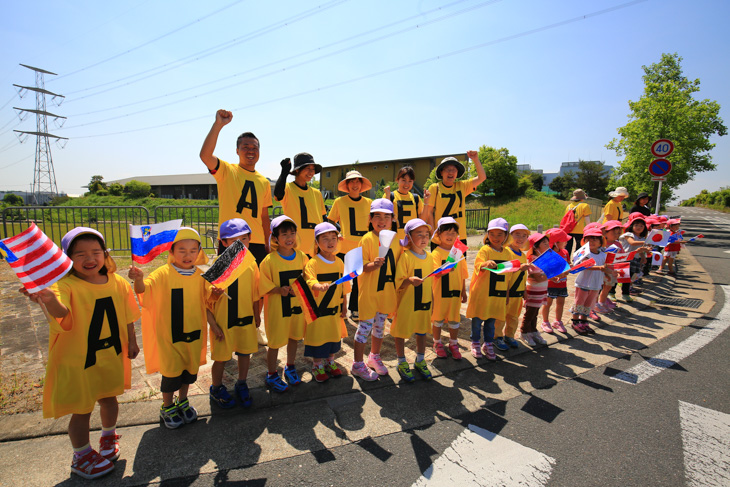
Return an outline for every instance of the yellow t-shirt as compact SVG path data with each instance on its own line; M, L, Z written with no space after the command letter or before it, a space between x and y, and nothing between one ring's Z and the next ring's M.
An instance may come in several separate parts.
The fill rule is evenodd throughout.
M517 317L521 314L523 305L523 299L527 278L526 271L520 271L518 272L508 273L508 287L509 285L506 316ZM508 247L511 254L510 260L518 259L523 264L528 262L526 251L522 250L519 256L513 249Z
M314 229L317 224L322 223L326 211L323 198L320 191L315 188L309 187L305 190L303 190L293 182L288 182L285 187L285 194L281 201L283 209L284 215L289 216L298 226L297 232L298 236L301 240L301 249L306 253L312 253L314 244Z
M192 374L197 374L199 366L206 363L207 320L206 313L206 297L209 293L210 284L201 277L202 272L197 268L192 276L182 276L169 263L152 272L145 280L145 292L138 295L142 310L142 327L145 365L148 374L158 372L167 377L178 377L184 370Z
M432 321L445 321L457 323L461 321L461 294L465 281L468 277L468 272L466 260L462 260L457 264L456 268L443 276L434 278L433 289L433 300ZM434 263L434 268L438 268L445 261L449 254L449 250L438 247L431 252Z
M217 323L223 332L224 340L218 340L211 332L210 336L211 358L215 361L227 361L231 359L233 352L245 354L251 354L258 351L258 340L255 321L253 304L259 299L258 292L259 270L252 253L247 252L241 265L245 268L241 276L226 289L226 293L230 296L230 300L223 294L216 301L211 300L212 286L209 290L208 304L215 317Z
M431 331L431 317L433 277L425 280L420 287L410 285L401 290L400 287L407 278L414 276L422 278L429 275L434 269L434 260L428 251L424 256L417 255L411 250L405 250L398 262L396 269L396 278L395 283L398 301L396 314L390 329L390 333L393 337L407 339L415 333L423 334Z
M466 318L478 318L485 320L493 318L504 322L506 317L507 300L509 285L509 274L496 274L488 270L481 270L486 261L492 260L498 263L513 260L514 254L505 246L501 252L498 252L488 245L484 245L479 251L475 260L474 271L470 285L469 299Z
M402 253L402 249L396 235L393 240L386 256L384 265L371 272L363 272L358 278L358 292L359 320L372 320L377 312L392 316L396 309L397 302L395 282L396 265ZM361 240L359 245L363 250L363 266L373 261L378 257L380 244L379 237L372 232L368 232Z
M454 218L459 225L459 239L467 239L466 224L465 197L475 190L471 180L463 180L461 181L455 181L452 187L448 188L441 182L432 184L429 188L431 195L431 202L434 207L434 225L441 218L449 216Z
M570 233L575 234L582 234L586 224L585 219L586 216L591 217L591 211L590 207L587 203L581 202L571 202L566 209L566 213L576 207L575 214L576 224L574 228Z
M423 198L417 196L410 192L404 195L397 191L391 193L391 197L394 204L394 214L398 228L398 238L401 239L405 238L404 228L406 223L414 218L418 218L423 209Z
M49 319L49 349L43 393L43 418L59 418L68 414L86 414L92 411L98 399L118 396L131 387L131 365L128 356L128 334L127 325L136 321L140 315L130 284L115 273L110 273L106 284L91 284L69 273L50 288L69 310L69 314L61 319Z
M316 302L319 317L311 323L305 326L304 344L308 346L320 346L326 343L338 342L348 336L344 320L341 316L343 301L343 295L350 292L350 282L331 287L325 292L312 291ZM330 263L324 261L319 254L306 262L304 274L309 288L319 283L331 283L342 277L344 270L344 264L342 260L336 257L334 262Z
M262 221L262 214L272 206L271 185L267 178L257 171L251 172L237 165L231 164L219 159L220 164L218 169L213 175L217 183L219 203L219 210L218 229L223 222L233 218L243 218L251 228L251 243L258 244L266 244L265 240Z
M370 207L372 199L362 196L356 201L352 200L349 195L345 195L336 199L331 208L327 219L340 224L343 239L340 244L340 252L345 253L357 247L361 239L368 231L368 226Z
M603 213L604 216L602 224L603 223L614 220L622 221L627 217L626 213L623 208L623 203L621 202L618 203L612 200L611 200L604 206Z
M283 296L269 292L276 287L290 286L293 281L303 273L305 265L310 259L301 251L297 249L293 260L287 260L283 258L275 251L267 255L262 262L260 267L259 294L264 298L264 316L266 333L270 349L278 349L286 345L289 339L300 340L304 337L304 330L305 322L299 298L294 296Z

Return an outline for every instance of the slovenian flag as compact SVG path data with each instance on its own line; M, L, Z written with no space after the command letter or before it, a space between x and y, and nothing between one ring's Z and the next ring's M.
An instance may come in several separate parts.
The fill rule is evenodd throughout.
M66 275L72 268L72 261L54 242L41 231L35 223L31 223L28 229L15 236L3 239L0 244L7 256L7 261L27 291L32 294L50 286Z
M203 275L201 276L213 285L221 289L226 289L238 279L247 268L243 263L249 253L244 245L241 241L237 240L230 244ZM251 255L248 259L254 259Z
M362 247L356 247L345 254L344 263L344 276L333 282L332 285L338 285L354 279L363 273L363 262Z
M576 274L586 269L595 265L596 263L594 259L593 258L589 258L572 267L571 267L569 272L572 274Z
M482 267L483 270L488 270L494 273L499 274L514 272L519 271L522 263L519 259L509 261L505 262L501 262L497 264L496 268Z
M546 275L548 279L550 279L564 273L570 269L568 262L560 255L551 249L549 249L531 263L541 269Z
M312 323L319 317L317 312L318 308L316 301L311 289L309 287L303 274L301 274L297 279L293 281L291 285L295 295L298 297L302 305L303 315L307 325Z
M178 230L182 224L182 219L178 219L157 224L147 225L129 225L129 232L131 241L132 257L133 261L140 264L146 264L162 253L170 249L174 240Z

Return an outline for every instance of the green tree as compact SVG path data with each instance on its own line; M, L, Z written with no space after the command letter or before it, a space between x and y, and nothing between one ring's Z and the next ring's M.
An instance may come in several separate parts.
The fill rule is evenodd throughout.
M562 199L568 199L572 195L572 191L577 188L577 180L576 176L572 171L568 171L562 176L558 176L553 179L548 186L550 189L559 193Z
M700 90L700 79L690 80L683 75L681 64L682 58L676 54L664 53L659 62L648 66L643 66L644 93L638 101L629 101L630 114L628 124L618 129L619 139L614 139L605 146L623 158L613 175L614 184L627 187L631 195L643 191L652 192L653 185L647 168L654 157L650 151L651 143L661 138L673 140L675 150L668 158L672 163L673 167L662 187L662 201L673 199L673 189L692 180L698 172L711 171L715 169L710 152L715 145L709 141L712 135L727 135L727 129L719 115L720 105L715 101L707 100L697 101L692 95Z
M142 198L150 196L151 190L150 184L134 180L130 180L124 187L124 192L131 198Z
M606 171L602 162L587 161L579 160L579 170L576 176L574 189L580 188L584 190L589 196L603 200L608 199L606 189L609 183L610 178L610 174Z
M9 206L22 206L24 205L24 201L22 197L14 194L12 193L7 193L3 198L3 202Z
M541 191L543 187L544 183L544 179L542 174L533 172L530 172L530 176L532 184L533 189L537 191Z
M101 190L106 190L107 188L106 184L103 181L103 176L99 175L93 175L89 183L88 188L90 193L95 194Z
M499 197L510 197L519 195L517 165L517 160L516 156L510 155L508 149L504 148L498 149L486 146L482 146L479 150L479 157L486 174L486 180L478 186L477 191L483 194L492 192Z
M115 196L122 196L124 191L124 186L119 183L111 183L108 187L108 191L110 195Z

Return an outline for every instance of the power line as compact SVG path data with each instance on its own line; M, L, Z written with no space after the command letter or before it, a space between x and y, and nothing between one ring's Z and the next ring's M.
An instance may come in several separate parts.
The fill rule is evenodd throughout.
M0 166L0 170L6 169L10 167L18 164L32 157L33 157L34 154L30 154L26 156L15 162L5 166L1 167Z
M77 117L111 111L152 101L157 101L164 98L200 88L253 72L329 48L394 26L415 19L469 0L458 0L449 4L390 23L349 37L283 58L221 78L176 91L167 93L141 100L112 107L72 115L68 117ZM408 29L390 34L389 37L424 26L435 21L430 21L423 24L416 25ZM470 7L469 10L497 2L503 0L491 0L474 7ZM359 44L339 51L335 54L359 47L365 44ZM286 66L283 70L291 69L301 65ZM251 78L240 83L244 83L260 78ZM324 56L307 61L313 62L326 56ZM237 84L217 89L219 90L226 89ZM370 42L387 38L383 36ZM457 15L464 12L460 11L450 16ZM186 98L179 101L185 101L192 98ZM437 20L445 20L445 16Z
M462 54L468 52L525 37L580 21L606 14L644 2L649 0L635 0L605 9L586 14L508 36L438 55L368 74L331 84L239 107L231 109L231 111L239 111L319 92L398 71ZM177 125L203 119L210 118L209 114L172 122L111 133L82 136L75 136L74 139L91 138L125 134Z
M79 73L97 66L137 50L187 28L197 23L221 12L245 0L237 0L229 4L204 16L159 36L127 50L104 59L87 66L57 77L56 80Z
M140 76L142 77L131 81L70 100L66 103L73 102L98 95L116 89L136 83L209 56L264 35L305 19L350 0L335 0L274 23L245 35L205 49L179 59L120 78L116 80L68 93L73 94L91 90Z

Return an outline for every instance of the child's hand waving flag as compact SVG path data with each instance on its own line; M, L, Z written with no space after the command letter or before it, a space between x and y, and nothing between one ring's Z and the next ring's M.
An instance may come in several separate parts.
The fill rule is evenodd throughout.
M570 273L572 274L576 274L586 269L595 265L596 263L594 259L593 258L589 258L584 260L578 264L570 268Z
M541 269L546 275L548 279L550 279L564 273L570 269L568 262L560 255L551 249L549 249L532 262L533 265Z
M520 271L521 263L520 259L516 259L510 261L497 263L496 268L490 268L486 266L482 267L483 270L488 270L494 273L499 274L514 272Z
M459 262L464 259L464 253L468 250L467 246L457 239L453 245L447 257L442 264L442 265L426 277L433 276L438 278L454 269Z
M344 276L332 283L332 285L338 285L351 280L362 274L363 270L363 264L362 247L356 247L345 254L344 265Z

